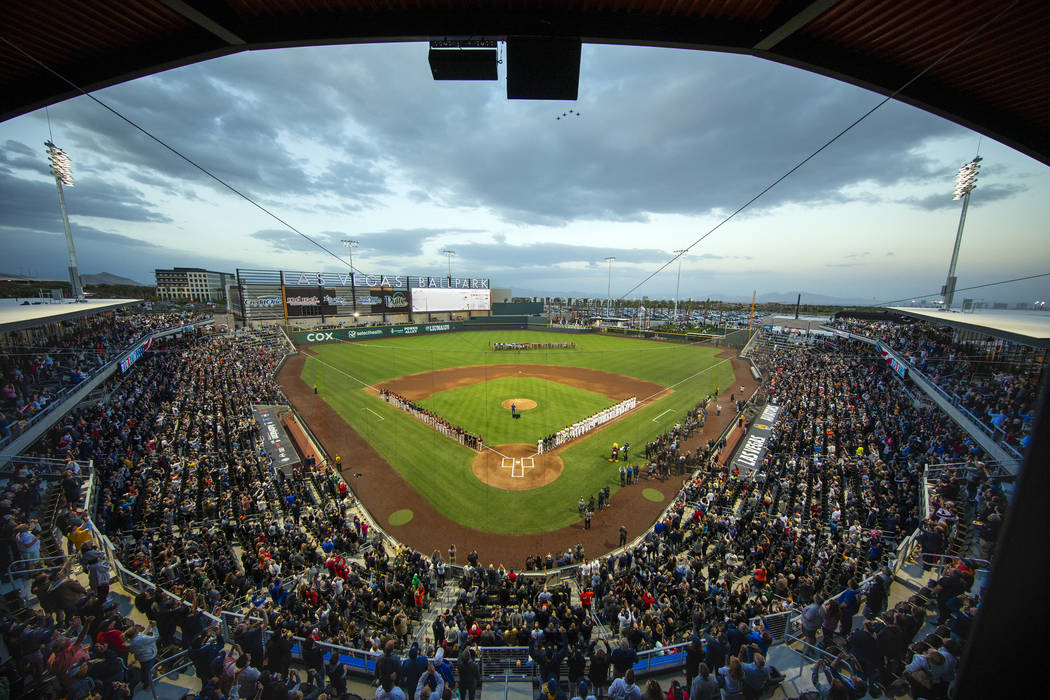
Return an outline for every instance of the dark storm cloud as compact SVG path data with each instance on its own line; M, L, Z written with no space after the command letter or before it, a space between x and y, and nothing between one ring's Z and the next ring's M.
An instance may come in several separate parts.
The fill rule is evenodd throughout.
M425 43L249 52L179 69L100 92L101 97L244 192L296 208L313 195L318 210L339 213L377 206L390 190L392 173L408 182L408 199L447 206L487 208L509 222L558 225L574 220L644 221L653 213L693 215L732 211L883 98L823 77L756 59L697 51L606 46L585 48L578 103L506 101L502 83L435 82L427 69ZM751 212L786 203L816 204L849 200L843 189L862 182L883 186L940 178L949 183L954 172L918 154L927 140L959 134L961 128L908 106L890 102L759 201ZM80 98L61 105L75 144L114 160L117 168L180 184L208 182L203 175L89 101ZM567 121L553 118L572 106L584 115ZM312 163L319 150L328 162Z
M352 209L370 201L375 194L385 192L385 174L374 166L376 151L364 142L337 132L335 124L346 115L328 93L329 87L306 75L314 75L292 51L279 62L281 70L271 70L256 55L219 60L182 68L101 91L98 97L206 169L251 197L266 198L336 195ZM140 172L177 182L196 182L227 191L209 177L89 100L79 99L62 104L63 116L71 125L67 130L75 146L104 155L132 174ZM323 139L329 131L332 164L320 171L286 139Z
M970 206L975 207L1010 198L1015 195L1027 191L1027 187L1020 184L990 184L988 185L980 185L974 190L970 200ZM961 203L957 200L953 200L951 191L922 197L905 198L900 202L928 211L958 208Z
M584 116L564 122L553 119L560 105L488 101L464 90L453 112L417 108L400 110L401 118L380 120L372 126L380 142L420 184L442 182L446 202L487 206L511 221L550 224L576 219L643 220L650 213L694 214L736 208L882 98L805 72L752 59L687 51L605 47L586 50L578 107ZM940 173L943 169L912 152L928 138L957 133L958 127L908 107L890 103L762 199L760 208L790 202L816 203L845 201L840 189L863 180L888 185ZM425 86L408 98L416 107L434 87ZM382 94L369 93L359 98L383 100ZM425 124L428 139L414 138Z
M49 175L49 166L43 147L39 153L33 151L28 145L14 140L8 139L0 150L0 173L9 173L14 170L25 170L43 175Z
M84 178L74 188L63 188L70 218L92 217L133 222L169 222L170 218L156 211L140 192L118 183L96 178ZM3 213L0 226L38 230L62 230L60 212L54 180L30 180L0 169L0 209Z

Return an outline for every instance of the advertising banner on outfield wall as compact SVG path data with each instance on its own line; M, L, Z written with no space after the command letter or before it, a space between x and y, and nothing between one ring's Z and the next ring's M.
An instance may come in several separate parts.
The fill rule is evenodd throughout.
M443 322L436 323L388 326L332 329L306 332L297 331L289 334L296 345L340 341L352 341L388 337L397 337L449 332L461 329L462 324L458 322Z
M780 405L772 404L767 404L760 415L756 418L749 429L741 446L731 463L731 469L738 469L740 479L750 479L758 471L767 449L768 442L781 409Z

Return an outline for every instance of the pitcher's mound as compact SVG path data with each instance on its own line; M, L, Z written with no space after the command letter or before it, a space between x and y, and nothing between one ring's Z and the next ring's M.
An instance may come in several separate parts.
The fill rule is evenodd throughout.
M510 410L512 405L519 411L534 409L537 405L536 401L525 398L517 398L513 399L509 399L502 402L501 405L504 409Z
M528 490L547 485L559 477L563 470L563 463L560 457L552 454L536 454L536 446L522 443L513 443L488 447L474 458L472 465L472 471L477 478L488 485L505 490Z

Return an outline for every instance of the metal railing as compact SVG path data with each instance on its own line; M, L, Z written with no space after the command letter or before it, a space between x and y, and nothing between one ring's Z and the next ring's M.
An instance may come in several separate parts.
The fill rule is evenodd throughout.
M68 555L56 555L52 556L22 559L11 562L7 568L5 574L9 583L13 583L15 578L30 577L40 573L45 573L63 569L67 567L67 563L72 558ZM47 562L55 562L50 564Z
M991 569L991 561L977 557L964 557L955 555L943 554L931 554L920 554L919 561L926 567L938 569L943 569L953 565L954 562L969 562L975 565L974 572L981 573L990 573Z
M150 674L150 689L154 700L157 700L157 683L165 678L176 675L194 667L192 662L189 657L189 650L187 649L176 653L169 657L156 661Z
M807 661L814 661L824 658L831 658L846 667L851 676L853 673L853 668L846 660L840 659L826 650L818 646L811 644L804 639L793 635L788 635L789 642L786 648L800 656L799 668L796 678L801 677L803 669ZM792 646L796 643L801 644L802 648L799 649ZM808 655L809 649L817 653L813 656Z

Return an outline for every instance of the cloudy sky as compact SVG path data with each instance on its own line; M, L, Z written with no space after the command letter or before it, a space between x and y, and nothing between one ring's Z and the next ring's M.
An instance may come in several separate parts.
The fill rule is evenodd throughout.
M507 101L503 83L433 82L424 43L255 51L169 71L98 92L98 97L343 258L337 261L83 96L50 108L54 139L73 159L76 186L66 193L82 273L109 272L152 283L154 267L187 266L345 271L344 237L357 239L354 266L367 273L445 274L444 249L454 249L453 275L490 277L495 285L529 293L606 295L609 282L606 256L613 256L611 294L621 296L878 101L882 96L799 70L744 56L656 48L584 46L578 102ZM728 298L798 290L816 295L884 301L937 291L944 279L958 220L959 203L951 200L954 173L979 147L976 133L906 105L889 103L734 220L694 247L681 266L681 298ZM979 143L985 166L971 202L958 270L960 287L1050 271L1050 169L987 138ZM64 277L67 262L56 194L43 151L49 127L42 111L0 123L0 272ZM1019 301L1050 297L1050 278L966 293L978 299ZM677 262L629 294L670 299L675 293Z

